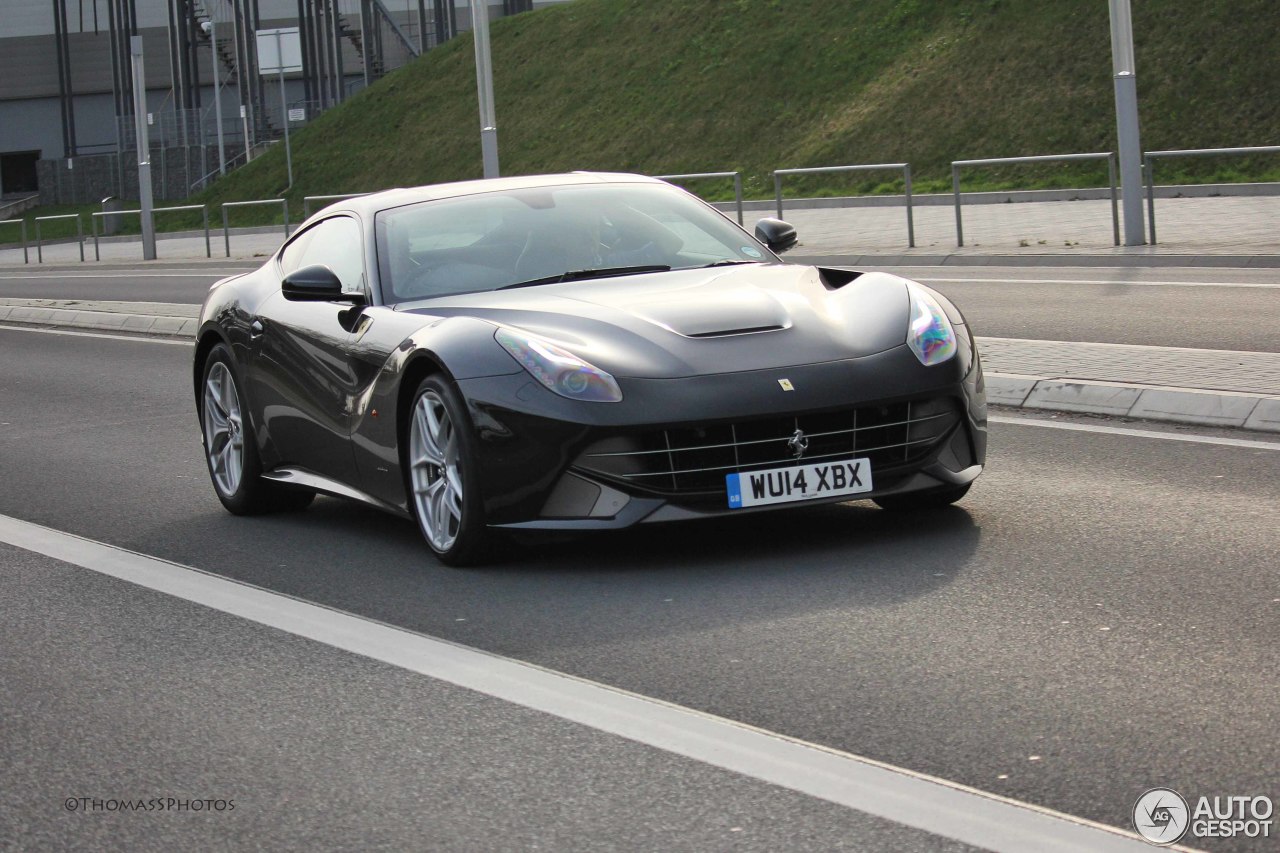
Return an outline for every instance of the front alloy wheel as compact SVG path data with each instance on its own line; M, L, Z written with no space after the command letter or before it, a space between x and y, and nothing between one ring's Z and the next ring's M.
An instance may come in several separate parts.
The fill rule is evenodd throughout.
M203 368L199 411L206 462L217 496L226 509L235 514L250 514L280 510L297 510L305 508L315 497L314 491L281 486L263 479L252 426L244 411L239 386L232 364L230 351L220 343L211 350Z
M214 485L221 497L230 498L238 492L244 471L244 442L243 421L238 393L229 369L221 360L212 364L205 381L203 413L205 444L209 467Z
M475 491L472 445L468 419L458 394L444 379L431 375L420 384L410 416L408 440L408 457L410 498L424 538L444 563L461 566L478 559L484 536L483 508Z

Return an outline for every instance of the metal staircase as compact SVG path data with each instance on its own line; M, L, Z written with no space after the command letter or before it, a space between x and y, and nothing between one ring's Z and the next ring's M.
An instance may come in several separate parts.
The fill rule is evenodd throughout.
M240 90L242 103L249 100L246 96L252 83L248 78L242 81L234 36L225 34L234 24L223 19L218 27L213 27L214 19L207 4L211 2L217 4L226 0L189 0L190 11L196 24L195 31L201 44L209 45L217 58L215 72L224 74L223 85L235 85ZM274 138L282 132L264 109L257 118L267 138ZM234 17L234 13L221 8L219 18Z

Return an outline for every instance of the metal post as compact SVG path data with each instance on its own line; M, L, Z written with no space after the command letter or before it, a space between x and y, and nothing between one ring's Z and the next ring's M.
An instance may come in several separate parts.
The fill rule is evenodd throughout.
M361 51L360 60L361 69L365 72L365 88L369 88L370 83L374 82L374 58L375 54L381 55L374 48L374 9L368 0L360 0L360 39L365 48Z
M40 221L38 217L35 221L35 233L38 263L43 264L42 249L42 238Z
M1147 196L1149 239L1151 245L1156 245L1156 227L1154 203L1154 185L1153 160L1148 156L1144 156L1144 170L1147 183Z
M334 94L333 104L341 103L345 98L345 73L343 65L343 54L341 40L342 35L338 21L338 15L337 2L331 2L328 7L329 17L328 25L330 40L328 47L332 56L332 78Z
M208 204L201 205L206 249L206 254L207 258L211 258L211 248L209 222L208 211Z
M952 169L953 187L957 240L957 247L964 247L961 207L961 201L959 171L957 166L953 164Z
M912 203L912 180L910 167L908 163L904 167L904 189L906 209L909 243L910 249L915 247L914 229Z
M782 220L783 214L782 178L778 172L774 172L773 174L775 189L777 219Z
M81 214L78 213L74 216L77 224L77 236L79 247L80 259L82 263L86 261L85 254L85 250L82 219L81 218Z
M1139 121L1130 0L1109 0L1118 144L1123 201L1125 246L1143 245L1143 226L1141 165L1142 153L1140 142Z
M144 260L154 260L156 256L156 241L153 218L153 204L150 165L149 140L145 100L146 88L144 69L143 38L135 34L130 40L133 75L134 103L138 157L138 173L143 255Z
M225 202L221 207L224 230L224 240L226 257L230 257L229 225L227 208Z
M292 168L291 147L289 131L289 120L284 75L284 59L281 33L277 30L275 34L279 75L280 94L282 107L282 122L284 133L284 139L286 147L286 156L288 180L286 191L291 188L294 182Z
M737 211L737 219L740 226L744 224L744 211L743 196L742 177L741 172L735 172L734 177L734 188Z
M1113 245L1120 246L1120 231L1117 196L1116 160L1114 154L1108 154L1108 167L1113 226Z
M494 101L487 7L485 0L470 0L470 4L475 50L481 131L481 144L484 175L486 179L500 177L497 132Z
M236 56L240 116L242 121L244 147L246 164L253 160L247 102L251 97L248 81L247 70L247 50L241 51L243 41L241 35L242 23L238 0L233 0L232 10L233 16L233 50Z
M95 215L91 212L90 216L91 228L94 246L95 257L95 261L100 261L99 244L97 228L97 220Z
M223 120L221 89L221 67L217 44L216 20L210 18L210 27L211 63L214 75L215 87L215 117L217 128L217 139L219 159L219 175L226 176L226 163Z
M372 12L370 6L369 0L360 0L360 22L362 46L362 68L364 85L367 89L372 80L371 69L374 51L373 42L370 36Z

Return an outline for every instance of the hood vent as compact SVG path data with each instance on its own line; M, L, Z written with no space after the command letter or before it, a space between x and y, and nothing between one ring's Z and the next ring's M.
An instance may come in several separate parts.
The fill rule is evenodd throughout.
M772 324L768 325L735 329L731 329L692 333L685 333L685 337L698 339L715 338L780 331L788 327L782 325Z

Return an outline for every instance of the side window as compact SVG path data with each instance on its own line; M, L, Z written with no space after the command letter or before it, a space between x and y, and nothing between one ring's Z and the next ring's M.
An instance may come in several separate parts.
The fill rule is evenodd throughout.
M363 291L365 287L363 240L359 224L351 217L339 216L321 222L306 231L286 247L281 257L281 264L285 274L310 265L323 264L332 269L342 283L345 291Z
M312 228L297 235L283 250L280 261L283 273L287 275L298 269L303 265L301 261L307 247L311 241L316 229Z

